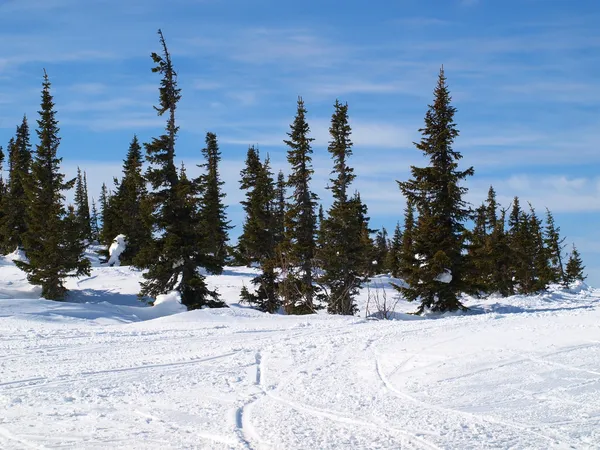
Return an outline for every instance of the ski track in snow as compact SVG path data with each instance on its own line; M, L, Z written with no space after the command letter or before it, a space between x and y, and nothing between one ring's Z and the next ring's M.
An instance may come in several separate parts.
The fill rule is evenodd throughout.
M539 296L472 302L487 314L453 315L425 319L400 315L397 321L378 321L322 315L303 317L271 316L234 305L228 310L204 310L181 314L130 303L138 288L140 273L123 268L94 268L92 277L70 282L78 303L54 303L41 300L5 299L0 279L0 449L61 448L88 449L108 448L147 449L188 448L211 449L483 449L487 448L600 449L600 292L591 289L578 292L553 292ZM236 302L240 287L251 278L251 269L229 268L224 276L208 276L209 286L218 289L230 303ZM12 292L32 292L20 273L7 264L0 269ZM401 304L402 312L414 310L414 305ZM362 311L366 300L366 292L358 300Z

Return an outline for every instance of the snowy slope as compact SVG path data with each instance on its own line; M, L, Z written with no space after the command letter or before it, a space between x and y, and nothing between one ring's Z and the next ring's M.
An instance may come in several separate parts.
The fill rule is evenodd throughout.
M56 448L90 449L99 448L297 449L362 448L369 449L600 448L600 292L583 286L568 292L555 290L541 296L469 301L471 314L423 317L401 314L393 321L366 320L362 317L333 317L321 314L309 317L270 316L235 304L241 286L249 283L253 269L229 267L222 276L207 279L232 305L230 309L183 312L169 299L154 307L143 306L136 297L141 273L126 267L95 267L90 278L69 281L73 303L58 303L36 299L39 293L7 259L0 265L0 449ZM372 293L376 284L393 296L387 277L378 277L371 285ZM401 302L396 310L408 312L416 306ZM364 317L367 291L361 296L361 310Z

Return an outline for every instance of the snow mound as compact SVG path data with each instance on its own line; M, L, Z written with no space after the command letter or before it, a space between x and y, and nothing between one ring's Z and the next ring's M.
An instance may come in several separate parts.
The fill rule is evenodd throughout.
M187 311L187 307L181 304L181 296L176 290L167 294L157 296L156 300L154 302L153 310L159 309L160 315L169 315Z
M15 261L29 262L25 253L22 249L17 248L12 252L2 257L3 261L4 262L9 264L14 262Z
M109 259L107 263L110 266L120 266L120 256L126 249L127 243L125 234L118 234L113 241L113 242L109 248Z

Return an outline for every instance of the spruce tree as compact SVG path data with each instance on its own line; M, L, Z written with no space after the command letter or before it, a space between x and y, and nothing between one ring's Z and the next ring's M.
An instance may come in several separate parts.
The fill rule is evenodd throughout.
M17 127L16 137L9 149L9 179L3 206L3 217L1 229L1 234L4 238L4 252L10 252L23 247L23 237L27 229L26 221L27 199L25 189L29 178L32 155L28 122L26 116L24 116L21 125Z
M278 293L278 282L275 270L277 263L275 224L276 220L276 208L275 187L268 156L263 164L260 160L258 150L251 147L248 151L245 169L241 173L241 188L246 191L246 200L242 202L246 215L243 232L240 242L241 250L248 263L258 263L261 268L261 274L253 278L251 282L255 287L255 292L251 293L245 286L242 290L241 295L242 301L255 305L262 311L272 313L276 312L281 305Z
M569 257L565 270L565 275L564 284L568 287L572 283L576 281L583 281L587 278L584 274L585 267L578 251L573 243L572 251Z
M132 264L138 253L152 240L151 213L147 198L148 194L145 179L142 172L143 160L142 150L137 137L134 135L123 163L123 175L116 192L112 200L115 219L119 224L114 228L126 236L127 245L125 250L120 257L122 266Z
M388 233L384 226L376 233L373 251L373 261L374 261L372 269L374 274L382 274L387 272L387 268L386 264L388 260L389 246L388 237Z
M544 230L544 242L548 252L548 256L550 260L552 275L551 281L555 283L563 282L565 278L565 273L563 263L563 257L562 255L565 245L564 246L565 238L560 236L560 227L556 226L554 218L550 210L546 207L546 226Z
M87 196L87 177L83 175L79 167L78 166L75 188L75 194L76 216L81 232L82 239L91 240L91 222L88 197Z
M404 216L404 229L401 242L401 246L399 258L399 271L398 276L404 280L408 280L411 279L413 272L416 268L417 262L415 256L413 237L415 227L414 208L410 201L406 204ZM400 287L393 286L398 289Z
M469 241L467 245L468 253L468 263L465 277L468 286L467 293L474 295L480 295L489 292L490 286L489 276L491 271L488 249L488 244L489 240L487 224L487 209L485 204L483 204L475 210L474 228L467 233Z
M490 291L488 292L497 292L505 297L514 293L514 286L512 266L512 254L509 237L505 230L506 214L506 209L502 209L499 217L496 221L489 238L489 253L492 261Z
M115 206L114 195L108 188L104 182L101 187L100 198L100 210L101 224L102 224L100 232L100 243L107 246L110 246L117 235L121 234L119 227L119 218Z
M355 299L361 284L366 280L362 272L366 250L362 236L364 225L362 203L356 198L349 197L349 189L356 176L348 163L352 153L351 129L348 118L348 105L336 101L329 130L330 138L328 150L333 160L333 168L329 185L333 198L333 203L326 215L320 214L320 225L318 259L322 273L318 280L319 284L325 287L322 294L327 303L329 312L333 314L352 315L358 310Z
M310 128L306 120L306 111L303 100L299 96L297 104L297 113L288 133L289 139L283 141L288 147L287 159L291 167L287 185L291 191L285 217L285 249L282 253L283 264L285 273L285 279L282 285L285 306L288 313L297 314L311 313L315 311L313 279L313 265L316 247L315 237L316 229L316 218L315 211L317 196L310 189L310 182L313 174L311 142L315 139L309 137Z
M225 184L220 178L219 167L221 156L217 141L217 135L209 132L206 136L206 146L201 150L206 162L198 167L204 168L204 174L197 179L201 194L201 213L200 218L206 239L204 243L206 253L212 256L212 262L206 267L211 273L218 274L222 273L227 255L228 230L232 228L227 220L223 199L226 195L221 187Z
M401 227L399 221L395 228L393 236L390 244L388 253L387 266L392 276L396 278L400 276L401 261L402 243L402 238L403 236Z
M283 242L285 233L285 223L286 201L286 182L284 173L280 170L278 174L275 191L275 204L274 208L275 222L275 241L277 245L281 244Z
M439 74L437 86L434 92L434 103L430 106L425 118L425 127L421 129L422 139L415 147L430 158L430 165L426 167L411 167L412 177L409 181L399 183L400 188L409 201L417 207L418 217L413 234L413 244L415 253L419 255L420 264L415 266L407 281L410 286L399 289L409 301L420 300L419 314L429 307L434 311L451 311L464 308L459 299L459 294L468 288L464 278L466 261L463 254L464 244L465 221L468 217L469 211L463 197L468 189L460 186L460 182L475 172L472 167L462 171L458 170L458 162L463 156L451 147L458 134L454 120L456 108L451 105L451 98L446 82L446 78L442 67Z
M90 225L92 242L99 242L100 237L99 216L96 205L95 201L92 197L92 203L90 221Z
M177 86L177 78L163 34L159 29L158 33L162 50L162 55L155 53L151 55L156 66L152 68L152 72L162 75L159 91L159 106L155 108L159 116L168 115L164 134L145 144L147 161L151 164L145 175L152 187L148 200L152 210L153 229L156 233L151 243L141 250L136 259L136 265L147 270L143 275L144 279L140 295L153 297L176 290L181 296L181 302L191 310L205 306L216 307L225 306L218 298L217 293L208 289L204 278L198 270L206 264L207 259L204 248L205 237L199 224L199 204L196 184L189 180L182 169L179 174L175 166L175 146L178 130L176 122L176 107L181 97L180 90Z
M26 220L27 230L23 236L24 247L27 254L28 262L16 261L17 266L26 271L29 283L42 286L42 296L51 300L64 300L67 291L63 284L64 277L90 275L90 261L84 258L85 244L82 240L78 239L79 231L72 215L67 213L64 206L64 191L72 188L76 180L65 181L65 176L60 171L60 164L62 160L57 154L60 141L58 124L53 98L50 91L51 84L44 70L41 108L39 115L37 132L39 140L31 167L31 175L26 186L27 204L27 213Z

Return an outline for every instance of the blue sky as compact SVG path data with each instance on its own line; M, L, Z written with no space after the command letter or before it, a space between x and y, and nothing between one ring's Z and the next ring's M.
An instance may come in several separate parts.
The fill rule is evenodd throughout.
M516 194L542 212L549 206L569 241L576 243L584 256L590 283L600 287L600 240L596 234L600 215L600 130L600 34L597 30L600 8L598 0L402 0L373 2L313 0L296 3L271 0L89 0L0 0L0 144L5 146L24 113L35 120L39 104L42 69L46 67L52 82L60 122L65 170L72 175L78 165L87 170L91 193L97 195L101 183L119 174L121 161L135 132L143 142L160 132L164 121L151 108L157 101L158 76L151 73L150 52L159 50L156 29L163 29L178 72L183 97L179 109L180 138L177 153L193 174L207 130L218 134L223 156L222 168L233 223L241 224L238 181L248 144L257 144L263 153L269 152L276 168L286 168L283 140L293 118L298 94L304 97L314 138L315 190L328 205L329 193L324 189L331 165L326 149L328 124L335 98L348 102L354 131L356 186L369 206L373 225L392 228L401 217L404 203L394 180L408 178L410 164L426 163L411 143L417 139L441 63L445 68L457 113L456 119L461 133L455 145L464 155L463 165L474 165L477 174L468 181L470 202L479 203L492 183L505 207Z

